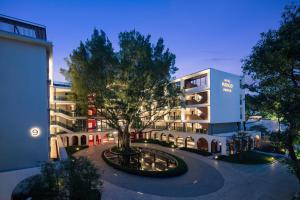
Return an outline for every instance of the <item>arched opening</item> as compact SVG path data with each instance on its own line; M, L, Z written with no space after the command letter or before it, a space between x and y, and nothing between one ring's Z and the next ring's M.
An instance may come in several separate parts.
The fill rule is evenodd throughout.
M176 140L176 145L179 147L184 147L185 146L185 142L184 138L180 137L177 137Z
M88 145L90 146L94 145L94 136L93 135L89 135L88 138Z
M86 137L87 136L83 135L81 137L81 145L86 145L87 144Z
M203 138L199 138L197 142L197 147L199 150L208 151L208 144L207 140Z
M99 144L101 143L101 135L97 135L96 138L96 143Z
M72 144L73 146L77 146L78 144L78 137L76 136L72 136Z
M213 140L212 139L211 146L211 152L214 153L220 153L221 151L221 143L217 142L219 141Z
M111 133L109 133L107 134L108 142L114 142L115 140L115 138L113 134Z
M108 141L108 134L103 134L102 137L102 141L103 143L107 143Z
M164 133L162 133L161 136L161 141L163 141L167 142L167 135Z
M185 140L185 147L188 148L194 148L195 144L194 139L193 138L189 136L189 138L188 136Z
M175 139L173 135L171 134L168 135L168 140L170 144L171 142L175 144Z
M160 140L160 134L159 133L155 133L155 138L156 140Z

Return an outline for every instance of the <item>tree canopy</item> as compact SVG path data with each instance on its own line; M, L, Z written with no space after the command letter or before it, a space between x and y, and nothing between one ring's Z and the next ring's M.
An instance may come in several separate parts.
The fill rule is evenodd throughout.
M128 135L131 130L141 131L148 127L165 115L169 113L172 108L178 104L178 98L179 90L171 83L173 75L177 69L175 66L175 55L170 52L164 45L162 37L154 44L152 44L150 35L145 36L135 30L127 32L121 32L119 35L119 51L114 51L112 44L104 32L95 29L90 39L85 42L81 42L78 48L74 50L67 60L69 69L62 72L72 82L72 91L74 95L74 99L79 106L86 109L90 105L95 105L98 109L99 114L107 120L109 126L117 130L126 147L128 147L129 139Z
M299 141L300 121L300 7L293 4L286 6L286 7L282 15L282 20L280 26L277 30L270 30L267 32L261 34L261 38L253 48L250 56L243 61L243 69L244 75L249 77L249 82L245 86L253 95L262 110L268 114L277 116L280 119L288 126L287 135L284 142L289 151L290 156L293 162L293 168L299 180L300 180L300 165L295 154L293 145Z

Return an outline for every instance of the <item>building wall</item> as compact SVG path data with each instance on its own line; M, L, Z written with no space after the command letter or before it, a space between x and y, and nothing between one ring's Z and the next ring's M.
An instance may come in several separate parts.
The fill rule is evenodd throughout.
M234 132L238 131L239 127L237 123L235 122L231 123L221 123L213 124L209 124L208 133L209 134L211 135L216 134L232 132Z
M228 73L213 69L210 69L210 109L211 116L210 121L212 124L218 123L241 122L240 113L241 109L240 108L240 96L242 93L240 86L240 76Z
M47 161L49 156L49 149L48 138L49 134L48 109L48 70L49 60L46 45L38 45L39 42L29 43L27 37L26 42L22 42L22 36L13 36L20 39L14 39L5 37L0 33L0 66L1 70L0 77L0 89L1 93L0 104L0 171L11 170L36 166L42 162ZM42 133L37 137L32 137L30 131L31 127L39 127ZM41 40L40 43L46 43Z

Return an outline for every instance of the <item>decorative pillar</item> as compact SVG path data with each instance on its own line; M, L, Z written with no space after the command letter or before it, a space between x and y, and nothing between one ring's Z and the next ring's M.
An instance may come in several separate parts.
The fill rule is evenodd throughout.
M78 146L81 146L81 136L78 136Z

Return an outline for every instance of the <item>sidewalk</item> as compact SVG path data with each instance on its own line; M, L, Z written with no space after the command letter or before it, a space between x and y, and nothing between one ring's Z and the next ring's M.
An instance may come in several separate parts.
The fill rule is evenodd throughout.
M9 200L11 199L11 195L14 189L20 181L24 180L24 179L36 174L37 174L40 172L40 168L38 167L34 167L36 168L30 168L18 170L11 171L5 172L1 172L0 175L0 200Z

